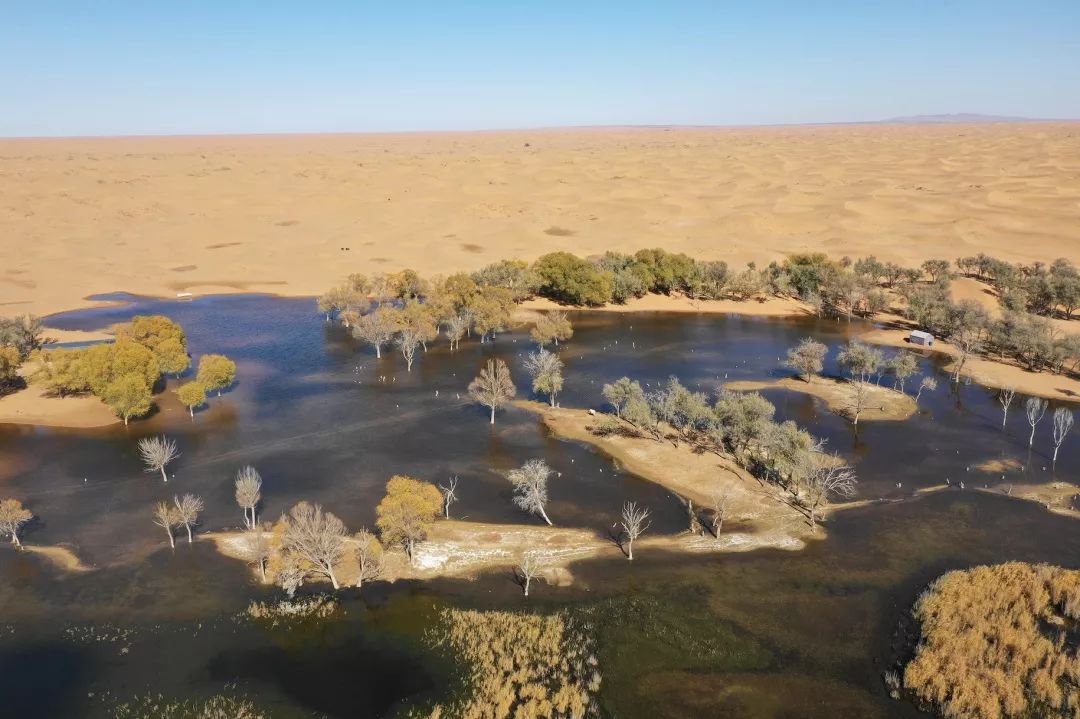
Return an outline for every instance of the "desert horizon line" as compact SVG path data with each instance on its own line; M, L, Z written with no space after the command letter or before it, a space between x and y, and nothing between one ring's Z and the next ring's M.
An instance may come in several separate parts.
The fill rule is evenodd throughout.
M107 134L0 135L0 141L37 140L143 139L164 138L321 136L438 135L603 130L710 130L821 127L863 125L959 125L1065 123L1079 123L1080 118L1043 118L960 112L921 114L872 120L851 120L810 122L738 123L701 124L697 123L634 123L546 125L448 129L444 128L368 130L318 130L240 131L215 131L182 133L142 132Z

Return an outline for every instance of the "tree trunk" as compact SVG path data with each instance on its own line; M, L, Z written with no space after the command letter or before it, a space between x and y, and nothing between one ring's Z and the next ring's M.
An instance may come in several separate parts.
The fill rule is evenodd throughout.
M550 403L550 405L553 409L555 406L555 394L553 393L549 395Z
M257 524L257 520L256 509L255 505L250 506L251 518L251 527L252 529L256 528Z
M495 408L493 405L491 408L490 424L494 425L495 423Z
M1029 447L1033 446L1033 442L1035 430L1035 426L1036 425L1032 424L1032 428L1029 440Z
M125 426L128 426L129 422L129 420L127 416L124 417L124 422Z
M175 543L172 531L170 530L166 530L169 537L170 547L175 550Z
M187 532L188 540L189 544L193 543L192 542L192 537L191 528L189 524L185 524L185 528Z
M530 576L526 575L524 579L523 590L525 598L529 596L529 588L531 580Z
M545 521L549 526L553 526L552 523L543 507L540 507L539 510L540 514Z
M189 407L189 413L192 419L193 419L194 415L194 407L193 405Z
M1060 445L1056 445L1054 451L1053 455L1052 464L1056 466L1056 460L1057 458Z
M1007 411L1008 413L1007 407L1004 411L1003 416L1003 421L1002 426L1003 430L1006 426L1007 418Z
M409 560L411 566L414 560L414 542L412 538L409 538L407 542L407 553Z
M261 559L259 563L260 570L262 582L265 584L266 582L266 563L265 559Z
M632 547L633 543L633 539L630 539L628 543L628 560L632 561L633 559L633 549Z
M380 345L376 344L377 359L381 359L381 349Z
M22 547L21 542L18 538L16 530L12 530L12 542L16 547L20 548Z
M165 467L164 465L160 467L160 469L163 479L163 481L167 483L168 479L166 474Z
M337 579L332 567L328 567L327 569L329 577L331 580L334 590L338 590L340 587Z

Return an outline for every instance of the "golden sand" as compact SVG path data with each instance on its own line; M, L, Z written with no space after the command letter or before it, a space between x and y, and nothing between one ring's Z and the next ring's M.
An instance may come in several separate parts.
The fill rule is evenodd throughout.
M1046 261L1062 255L1080 263L1076 226L1080 188L1080 123L890 126L886 125L708 129L601 129L463 133L0 140L0 313L44 313L84 306L89 294L119 291L154 294L262 291L293 295L317 294L349 271L371 272L411 267L423 273L469 270L507 256L531 259L547 251L568 250L584 255L657 246L707 259L769 261L794 251L824 251L836 256L870 254L907 264L983 251L1010 261Z

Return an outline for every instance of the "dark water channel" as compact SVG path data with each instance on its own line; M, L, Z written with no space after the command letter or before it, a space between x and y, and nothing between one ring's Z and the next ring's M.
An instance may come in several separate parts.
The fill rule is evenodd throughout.
M500 573L469 581L376 585L346 602L343 619L289 630L260 627L233 619L251 598L274 594L251 584L243 567L198 544L169 552L148 514L153 503L185 490L206 500L205 530L239 526L242 517L232 497L232 477L240 466L253 463L264 477L262 516L272 519L301 498L321 502L355 528L373 525L375 506L390 475L407 474L433 481L460 476L458 517L480 521L531 523L510 504L510 487L499 472L540 456L556 469L549 512L557 524L607 532L627 498L653 508L653 533L676 533L684 527L684 510L666 490L629 475L585 447L551 438L532 414L509 408L490 428L484 410L465 402L465 387L488 356L510 361L522 397L528 394L520 356L531 348L524 328L490 343L466 342L453 354L439 341L407 373L401 358L387 351L383 360L313 312L313 301L240 295L183 303L132 298L130 304L51 317L50 326L93 330L138 314L164 313L184 324L193 356L219 351L238 361L240 383L191 419L169 394L159 396L159 413L128 428L70 431L0 425L0 496L19 496L39 515L24 537L30 544L67 544L100 571L66 576L30 555L0 548L0 694L7 708L24 716L108 715L109 702L148 693L180 698L214 693L231 684L277 716L382 716L441 694L453 669L424 650L421 632L439 606L521 607L520 591ZM887 699L880 676L894 659L893 630L922 587L945 569L1014 558L1080 566L1080 524L1027 503L970 491L986 482L1051 481L1049 419L1040 425L1033 453L1027 447L1028 426L1018 401L1003 432L995 394L972 384L953 387L930 357L921 371L938 375L941 387L923 398L920 413L907 422L865 422L856 437L849 424L804 395L770 390L780 417L804 425L857 466L861 497L903 500L839 514L829 525L829 537L800 552L763 551L717 557L639 556L632 565L617 556L575 565L573 587L542 587L530 600L535 607L593 607L599 616L605 708L614 717L814 717L918 716L912 705ZM626 374L652 385L675 373L690 387L711 391L724 381L784 375L778 359L807 334L835 347L863 326L828 321L599 313L575 315L575 338L561 350L567 366L563 405L601 407L600 385ZM135 450L137 438L164 432L176 439L182 452L167 485L142 472ZM1062 449L1056 478L1076 482L1080 442L1073 436ZM986 474L975 466L992 459L1016 459L1024 468ZM955 489L915 501L914 491L949 479Z

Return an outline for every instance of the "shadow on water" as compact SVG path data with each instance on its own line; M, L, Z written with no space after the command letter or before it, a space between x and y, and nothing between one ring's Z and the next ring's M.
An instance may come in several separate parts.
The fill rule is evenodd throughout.
M458 518L523 524L502 471L541 456L555 469L550 512L556 523L605 533L627 498L653 509L653 533L676 533L684 527L685 513L671 493L622 471L607 457L549 435L535 416L513 408L500 413L495 428L464 397L467 383L489 356L507 359L526 397L522 356L531 349L526 328L450 353L440 342L418 358L411 374L392 352L378 360L340 328L322 321L309 300L233 295L185 302L128 298L129 304L51 317L50 326L91 330L145 313L165 313L185 325L195 362L202 353L221 352L237 359L241 382L192 419L165 394L155 417L124 427L81 432L0 426L0 487L25 500L40 518L25 534L29 544L67 543L99 571L66 576L35 557L0 548L0 628L0 693L25 715L89 715L104 708L86 695L187 697L213 694L231 682L275 715L382 716L443 690L446 669L421 643L438 605L589 611L600 636L604 708L617 717L903 717L920 715L911 705L887 699L880 675L896 660L895 627L925 584L946 569L1014 558L1076 566L1080 551L1080 524L1019 501L958 489L915 500L916 488L1051 480L1047 424L1029 453L1027 422L1016 405L1004 430L994 393L973 385L952 386L935 358L921 360L921 371L938 376L941 389L923 396L919 413L905 423L865 423L858 432L807 395L769 390L779 417L804 425L858 467L860 497L899 500L839 514L828 523L828 538L801 551L691 556L641 553L632 564L613 556L576 564L571 587L539 587L526 604L504 571L477 578L365 587L364 602L347 598L343 618L293 631L269 630L233 619L252 600L273 595L203 542L169 551L148 509L177 492L197 492L207 501L202 530L239 526L231 479L240 465L254 464L264 476L262 518L272 519L300 499L318 500L355 528L374 525L374 508L390 475L402 473L433 481L460 476ZM834 348L866 325L809 319L779 320L687 315L574 314L575 337L560 350L567 366L564 406L602 407L601 384L628 374L652 388L674 373L691 388L711 392L729 380L775 378L787 348L812 335ZM184 455L171 467L168 485L142 472L134 447L138 437L164 432L176 438ZM63 632L73 626L124 627L132 631L125 654L114 642L86 645ZM1075 438L1061 450L1060 477L1076 458ZM1004 469L979 469L993 459Z

